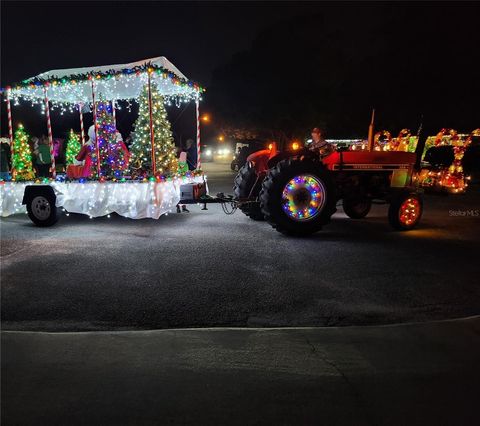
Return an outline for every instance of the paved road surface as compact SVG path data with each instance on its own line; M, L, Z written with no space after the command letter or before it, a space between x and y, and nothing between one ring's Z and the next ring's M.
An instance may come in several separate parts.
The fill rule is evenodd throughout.
M2 425L148 425L171 424L220 425L319 425L374 426L413 425L472 426L480 423L478 404L478 385L480 378L480 318L473 319L380 327L336 327L309 329L213 329L75 333L2 332Z
M424 217L418 229L407 233L392 232L386 220L386 206L375 206L368 219L356 221L346 218L340 207L331 224L320 233L308 239L290 238L278 234L265 223L251 221L238 211L232 216L225 216L219 206L211 206L207 213L194 206L190 214L173 214L158 220L132 220L116 217L91 220L82 216L65 217L53 228L44 229L33 227L25 214L1 219L1 273L3 330L80 330L220 326L315 326L376 324L451 318L473 315L480 313L478 242L480 238L480 217L451 215L472 210L480 211L480 190L472 193L455 197L427 197ZM230 190L233 174L227 166L206 163L211 193Z

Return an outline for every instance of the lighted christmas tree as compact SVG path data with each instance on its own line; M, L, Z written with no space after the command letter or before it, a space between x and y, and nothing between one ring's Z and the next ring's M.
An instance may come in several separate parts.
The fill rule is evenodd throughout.
M109 102L99 101L96 107L97 111L97 136L99 145L100 157L101 175L105 177L113 177L117 178L121 176L125 167L125 163L124 152L120 144L117 140L117 132L112 113L112 107ZM94 166L96 169L96 153L94 150Z
M153 128L154 138L156 172L163 175L177 172L177 165L176 150L171 130L171 126L168 120L163 98L160 94L155 84L151 84ZM152 167L150 121L150 115L148 97L148 86L146 85L142 90L139 99L139 114L134 127L135 131L130 149L132 174L143 175L153 174Z
M12 155L12 173L14 180L18 181L25 180L32 180L35 176L32 165L32 156L30 147L28 143L29 137L22 124L19 124L18 128L15 133L14 137Z
M81 145L78 134L74 133L73 129L71 129L69 135L67 142L66 153L66 164L69 165L74 163L75 158L78 154L81 148Z

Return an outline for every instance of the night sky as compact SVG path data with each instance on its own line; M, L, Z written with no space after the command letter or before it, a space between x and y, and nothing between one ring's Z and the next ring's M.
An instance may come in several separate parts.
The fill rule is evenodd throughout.
M197 81L208 88L214 69L228 60L236 52L247 49L259 30L266 25L282 20L293 13L301 15L315 9L315 5L307 4L303 5L260 3L120 2L34 2L2 1L2 17L1 83L2 87L52 69L125 63L157 56L165 56L190 79ZM36 132L43 131L42 118L29 107L19 106L15 115ZM186 136L193 137L193 106L189 106L176 124L185 127ZM127 133L135 117L119 114L119 129ZM64 133L70 125L76 127L76 120L71 121L63 115L60 120L69 122L63 127L57 120L57 132ZM2 135L6 135L5 108L2 104ZM170 120L175 122L180 111L173 109L170 113Z
M260 3L152 2L20 2L2 1L2 86L51 69L123 63L156 56L165 56L190 78L208 87L213 69L227 60L235 53L247 48L259 30L265 26L293 15L302 15L319 7L308 3L303 5Z
M189 78L207 87L204 108L220 117L235 101L234 85L241 92L245 91L236 75L220 72L239 52L248 51L265 29L271 29L270 41L277 38L273 31L291 27L316 26L316 15L328 11L330 23L338 18L338 28L347 20L351 33L346 38L347 42L355 38L355 32L376 27L375 18L365 20L380 7L391 17L390 3L372 3L363 8L364 14L355 22L359 2L336 4L328 3L250 2L240 3L176 2L18 2L2 1L1 87L51 69L124 63L157 56L165 56ZM423 4L424 15L444 33L452 30L448 22L449 10L441 11L431 4ZM181 111L170 111L170 119L184 136L193 136L193 108L189 107L178 119ZM13 116L21 120L35 132L44 131L40 115L29 107L18 107ZM282 65L288 62L291 53L298 55L305 43L301 39L297 48L294 42L285 52L274 41L275 59ZM68 127L77 125L73 118L62 117L61 124L54 115L54 132L65 133ZM395 111L389 111L392 120L411 120L410 125L418 124L419 111L414 110L411 116L395 115ZM135 117L120 114L119 125L121 131L128 132ZM473 47L475 43L470 36L458 42L471 44L462 50L465 57L478 55ZM411 31L405 13L394 27L399 33ZM366 121L372 101L368 100L356 109L361 116L361 122ZM458 125L468 126L475 124L475 115L458 121ZM445 58L439 58L437 66L451 66L447 52ZM234 117L241 123L243 110L231 112L227 119ZM305 128L313 120L321 121L324 116L313 114L311 120L300 123ZM2 104L2 135L6 134L5 108ZM312 101L307 95L303 102L301 90L297 96L308 108ZM302 60L308 65L311 52L305 50ZM302 116L302 111L296 111L290 118L290 122ZM245 117L250 114L248 102L244 100ZM322 52L313 59L312 67L316 67ZM335 57L329 65L335 75ZM462 73L457 72L452 79L461 80ZM412 16L418 15L414 5L410 12ZM472 10L465 10L465 17L472 16ZM260 99L255 108L265 108ZM289 125L289 120L271 125ZM272 60L261 66L266 71ZM252 60L251 68L261 61ZM443 90L449 91L447 80ZM268 79L261 83L263 87L268 84ZM209 131L218 132L213 125ZM465 78L472 76L470 69ZM321 111L328 111L328 104ZM332 111L344 111L333 107ZM290 125L292 133L297 129Z

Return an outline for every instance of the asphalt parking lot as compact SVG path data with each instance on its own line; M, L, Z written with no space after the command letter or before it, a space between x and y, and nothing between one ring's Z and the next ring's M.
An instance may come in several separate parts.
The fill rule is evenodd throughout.
M212 205L206 212L193 205L191 213L171 214L156 220L131 220L116 216L91 220L78 214L63 218L55 227L44 229L34 227L25 214L1 219L1 256L2 324L4 330L45 330L52 331L140 329L218 326L274 327L279 326L331 326L381 324L454 318L478 314L480 310L478 243L480 235L480 192L478 188L464 195L452 196L426 196L423 220L416 230L404 234L391 230L386 219L387 206L375 206L368 218L356 221L347 218L340 207L329 225L321 232L308 239L286 237L276 232L267 224L250 220L240 212L227 217L218 205ZM206 163L210 192L230 192L234 174L226 164Z

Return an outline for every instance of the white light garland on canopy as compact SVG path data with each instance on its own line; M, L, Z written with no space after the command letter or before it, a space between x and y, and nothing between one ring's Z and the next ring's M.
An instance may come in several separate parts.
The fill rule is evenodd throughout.
M151 72L151 81L157 84L159 90L166 99L178 98L187 101L199 98L201 90L198 85L191 83L166 57L157 57L127 64L109 65L105 66L74 68L48 71L24 80L22 85L14 86L9 89L10 98L16 103L20 98L36 103L44 102L44 85L38 82L45 82L48 87L48 97L52 104L69 104L92 103L92 80L94 83L96 96L102 96L106 101L136 99L139 95L142 88L148 81L148 67L151 66L154 72ZM94 76L100 73L111 73L111 76L86 80L75 80L75 76L88 74ZM137 71L131 73L127 70L133 70L137 67L146 67L145 71Z

